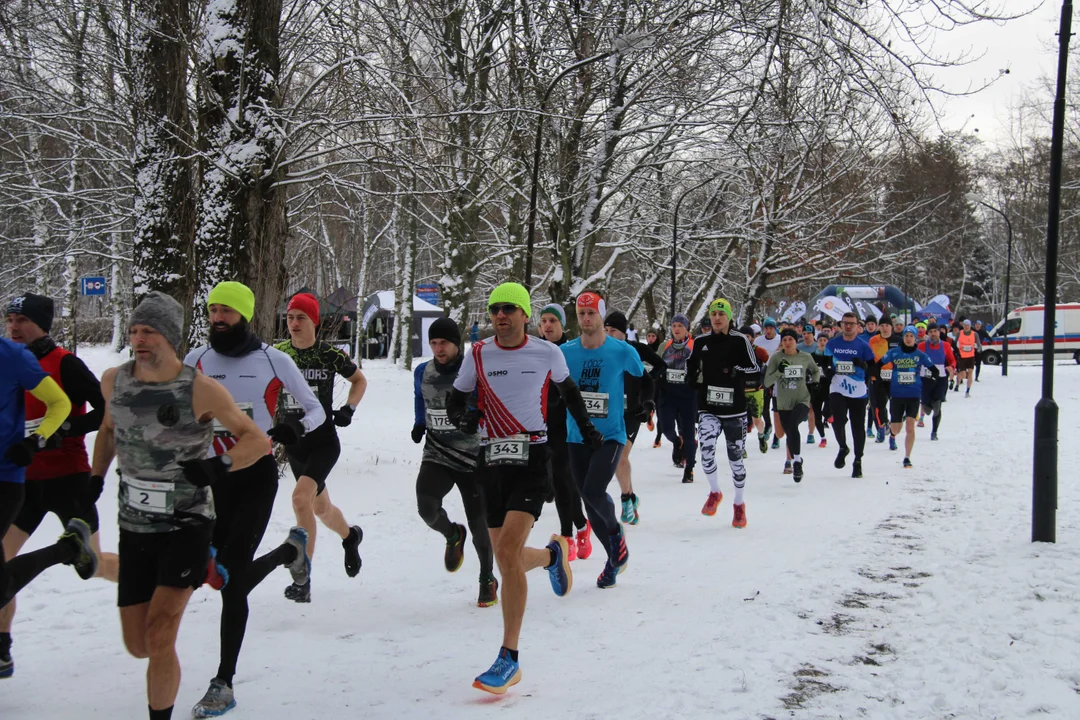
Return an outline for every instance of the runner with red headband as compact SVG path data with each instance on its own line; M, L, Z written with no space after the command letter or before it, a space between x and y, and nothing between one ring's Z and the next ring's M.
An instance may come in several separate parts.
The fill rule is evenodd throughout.
M585 436L578 424L568 423L568 445L572 471L586 508L593 531L602 542L607 554L607 561L597 581L598 588L610 588L616 584L617 575L625 569L629 557L622 528L617 518L614 504L607 490L628 439L623 404L630 415L640 417L644 414L641 398L641 379L644 373L644 366L636 351L624 342L608 336L604 329L606 307L603 298L596 292L584 292L577 299L575 310L582 336L560 347L571 375L584 399L589 418L601 435L602 442L596 443Z

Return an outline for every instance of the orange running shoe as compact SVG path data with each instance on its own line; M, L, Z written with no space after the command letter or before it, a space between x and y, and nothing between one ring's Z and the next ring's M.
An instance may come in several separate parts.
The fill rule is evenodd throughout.
M722 492L710 492L704 505L701 511L702 514L708 516L714 516L723 498Z
M747 524L745 509L745 503L743 504L737 504L733 505L734 515L732 523L732 526L736 528L744 528Z

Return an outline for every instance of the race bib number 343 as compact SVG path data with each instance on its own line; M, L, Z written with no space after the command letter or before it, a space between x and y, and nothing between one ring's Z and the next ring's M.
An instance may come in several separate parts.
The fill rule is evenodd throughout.
M515 435L506 438L494 439L489 440L486 451L487 465L502 465L523 466L528 464L529 454L529 435Z

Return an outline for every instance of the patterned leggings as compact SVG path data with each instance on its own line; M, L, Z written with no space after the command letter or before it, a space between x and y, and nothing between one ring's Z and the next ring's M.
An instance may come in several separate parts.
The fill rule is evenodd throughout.
M731 470L735 488L739 491L744 487L746 476L743 454L746 432L746 415L721 418L708 413L699 413L698 429L702 466L712 492L720 492L717 474L716 451L717 440L722 432L725 436L729 466Z

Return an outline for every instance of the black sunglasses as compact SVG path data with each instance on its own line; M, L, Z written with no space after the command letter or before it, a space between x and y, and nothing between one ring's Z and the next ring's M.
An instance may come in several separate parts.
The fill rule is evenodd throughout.
M515 311L519 309L517 305L509 303L505 303L503 304L495 304L488 307L489 314L493 316L497 315L501 312L507 316L512 315Z

